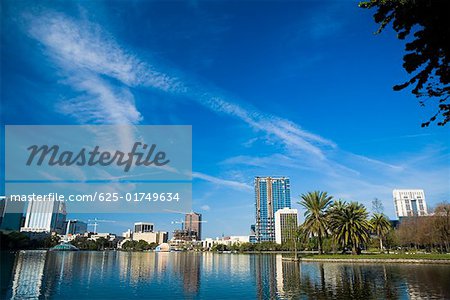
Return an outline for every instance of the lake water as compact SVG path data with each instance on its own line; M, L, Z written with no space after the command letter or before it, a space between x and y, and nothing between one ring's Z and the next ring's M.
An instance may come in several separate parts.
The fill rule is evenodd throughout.
M405 299L409 298L450 299L450 265L366 264L330 263L298 263L283 261L281 254L226 254L204 253L131 253L114 251L102 252L63 252L23 251L18 253L1 253L1 299L125 299L129 298L152 299L189 299L193 298L208 299L298 299L318 298L363 299Z

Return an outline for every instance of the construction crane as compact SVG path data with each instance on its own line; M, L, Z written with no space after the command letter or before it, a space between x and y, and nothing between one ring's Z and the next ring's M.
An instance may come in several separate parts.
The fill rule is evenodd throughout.
M170 222L173 224L181 224L181 230L185 229L184 228L185 221L183 220L178 220ZM207 223L206 219L205 221L201 220L203 221L190 221L190 223Z
M93 226L94 227L94 231L93 231L95 235L97 232L97 227L99 222L102 223L106 223L108 222L113 223L116 221L110 220L103 220L95 218L93 220L89 219L88 222L92 222L94 223L90 223L86 224L89 226Z

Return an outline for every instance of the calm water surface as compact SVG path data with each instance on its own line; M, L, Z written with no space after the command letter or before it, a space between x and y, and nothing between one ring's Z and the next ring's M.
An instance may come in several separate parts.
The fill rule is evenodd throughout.
M182 299L186 298L215 299L274 299L324 299L329 298L352 299L450 299L450 267L446 265L365 264L329 263L297 263L282 261L281 254L225 254L203 253L131 253L110 251L106 252L63 252L24 251L17 253L1 253L1 299L125 299L129 298L152 299Z

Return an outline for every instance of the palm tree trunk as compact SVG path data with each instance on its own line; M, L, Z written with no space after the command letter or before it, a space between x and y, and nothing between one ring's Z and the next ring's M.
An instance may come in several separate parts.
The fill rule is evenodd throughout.
M297 250L297 241L295 238L294 243L294 251L295 259L299 258L298 257Z
M382 237L381 236L379 237L380 243L380 252L383 252L383 248Z
M323 254L322 247L322 238L320 234L318 236L318 246L319 254Z

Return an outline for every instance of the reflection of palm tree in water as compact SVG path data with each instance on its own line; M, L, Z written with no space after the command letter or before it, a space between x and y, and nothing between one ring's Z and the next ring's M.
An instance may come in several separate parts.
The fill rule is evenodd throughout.
M301 273L301 294L305 295L309 298L324 299L334 298L335 299L399 299L395 286L399 284L391 275L378 276L384 272L379 269L385 266L378 266L370 267L366 265L345 265L332 263L330 264L321 264L309 265L317 270ZM315 276L314 273L319 273L319 276Z
M306 296L307 298L322 299L336 298L339 299L371 299L375 298L388 299L396 299L399 297L395 287L399 284L391 274L387 272L386 276L380 276L383 272L384 266L350 265L322 263L298 263L290 261L282 261L281 256L267 255L254 255L251 260L254 265L257 297L259 299L273 299L278 297L285 298L296 298L300 296Z

